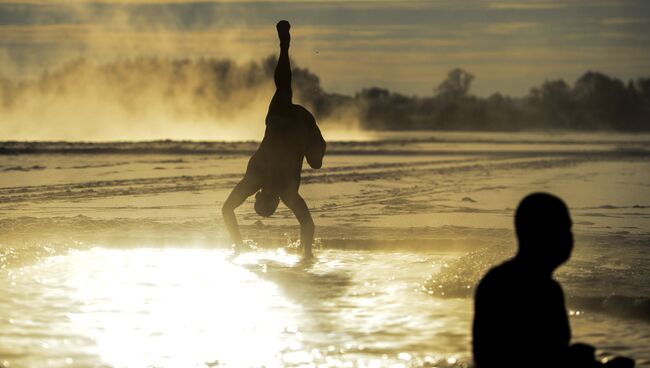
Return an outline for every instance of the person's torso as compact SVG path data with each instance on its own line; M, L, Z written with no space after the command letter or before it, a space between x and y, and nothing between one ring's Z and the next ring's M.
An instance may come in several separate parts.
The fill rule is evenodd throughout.
M294 115L268 115L266 121L266 127L265 134L260 146L260 150L264 151L269 154L274 154L281 155L284 160L290 157L296 159L304 157L304 141L305 137L304 130L304 122L294 118Z
M559 284L551 278L535 277L531 276L511 263L506 263L490 271L479 286L481 295L476 307L475 324L478 329L487 328L491 331L479 331L481 338L477 343L486 345L481 350L495 356L486 360L501 359L499 366L509 366L506 362L518 362L525 359L541 362L548 358L552 359L562 352L569 344L571 334L562 290Z

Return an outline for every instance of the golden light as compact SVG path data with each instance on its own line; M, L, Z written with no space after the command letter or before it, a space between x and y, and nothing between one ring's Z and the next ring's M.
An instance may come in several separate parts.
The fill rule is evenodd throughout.
M94 340L96 353L105 364L114 367L137 367L154 366L177 367L203 367L213 365L238 367L259 366L282 366L282 352L301 349L300 334L293 319L300 314L300 307L285 298L274 284L260 279L255 273L228 260L226 252L206 249L146 249L128 250L93 249L86 252L71 253L66 261L69 272L66 283L74 303L78 303L77 311L67 315L79 334ZM255 260L248 258L240 262L254 264Z

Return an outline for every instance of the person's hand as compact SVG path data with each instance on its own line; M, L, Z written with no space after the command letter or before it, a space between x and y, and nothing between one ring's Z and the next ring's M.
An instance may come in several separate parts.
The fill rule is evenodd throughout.
M635 365L635 361L629 358L621 357L616 357L612 359L603 364L604 367L611 368L633 368Z
M567 366L576 367L584 367L597 366L597 363L595 359L595 349L593 346L581 343L576 343L568 347L567 352L565 359L569 365Z

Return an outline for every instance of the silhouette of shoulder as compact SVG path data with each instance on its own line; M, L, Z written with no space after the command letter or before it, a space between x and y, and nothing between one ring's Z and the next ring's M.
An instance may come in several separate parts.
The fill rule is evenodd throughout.
M540 367L553 362L557 363L570 341L570 329L564 304L564 296L561 286L550 277L542 277L515 261L511 260L491 269L483 278L477 287L475 299L475 313L473 329L473 345L474 355L478 368L499 367L512 367L519 366L523 360L528 367Z
M490 269L482 279L479 284L479 289L484 288L503 290L523 288L528 289L532 286L538 286L543 285L553 291L562 294L562 289L559 283L551 277L546 277L540 276L532 272L523 265L518 264L515 260L509 260L501 264Z

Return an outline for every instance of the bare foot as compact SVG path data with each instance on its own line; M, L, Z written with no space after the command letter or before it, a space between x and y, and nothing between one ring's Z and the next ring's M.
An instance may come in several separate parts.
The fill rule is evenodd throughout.
M290 34L289 32L290 26L289 22L285 20L280 20L276 25L278 36L281 42L281 45L288 45L290 41Z

